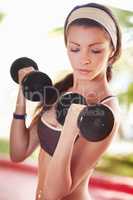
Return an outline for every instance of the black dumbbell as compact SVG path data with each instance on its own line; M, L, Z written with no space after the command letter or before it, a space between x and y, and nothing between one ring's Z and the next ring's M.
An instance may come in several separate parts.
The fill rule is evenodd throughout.
M76 103L86 105L85 107L80 113L77 120L77 125L80 130L81 135L89 141L93 141L94 142L102 140L107 137L110 133L113 127L114 123L114 117L112 111L106 106L102 104L98 103L93 104L91 105L87 105L87 103L84 97L83 96L76 93L67 93L60 97L60 98L56 106L56 113L57 121L62 125L64 124L65 118L67 114L69 108L72 103Z
M111 132L114 125L114 117L112 112L110 108L100 103L95 103L97 104L87 106L81 111L78 117L77 124L78 128L80 129L81 135L89 141L95 142L100 141L106 138Z
M72 103L79 104L87 105L86 99L81 95L77 93L68 92L66 93L59 98L56 105L56 117L58 122L62 125L64 124L65 118L67 114L68 110L70 107L70 106Z
M48 106L49 102L52 103L53 103L56 101L58 94L57 95L58 91L52 85L52 81L47 74L44 73L39 71L37 64L31 59L26 57L22 57L17 59L12 63L10 70L10 73L13 80L17 83L18 83L18 71L23 68L27 68L32 66L35 70L36 71L33 71L24 76L22 83L23 93L26 99L33 101L44 101Z

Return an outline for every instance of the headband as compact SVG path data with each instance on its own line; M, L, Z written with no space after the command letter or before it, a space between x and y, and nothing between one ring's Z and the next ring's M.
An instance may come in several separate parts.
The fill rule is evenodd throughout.
M110 36L112 40L114 48L116 49L117 43L117 33L116 26L113 20L105 11L98 8L90 7L82 7L80 8L79 8L73 11L68 18L68 20L65 31L67 31L67 30L69 26L74 20L82 18L86 18L91 19L99 23L100 24L106 29Z

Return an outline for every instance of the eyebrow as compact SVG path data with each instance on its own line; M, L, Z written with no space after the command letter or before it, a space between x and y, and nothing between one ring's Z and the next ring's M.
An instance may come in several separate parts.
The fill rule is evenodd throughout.
M96 42L94 43L93 43L87 46L91 46L103 44L103 42ZM75 42L71 41L69 43L75 44L75 45L79 46L81 45Z

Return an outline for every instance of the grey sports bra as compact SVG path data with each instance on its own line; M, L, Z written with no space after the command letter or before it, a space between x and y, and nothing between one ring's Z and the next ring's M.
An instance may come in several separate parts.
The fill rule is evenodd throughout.
M38 122L38 134L40 142L41 148L44 150L51 156L53 155L59 140L61 132L61 129L57 128L54 127L45 121L40 118ZM113 97L117 97L112 95L111 95L109 96L108 96L101 100L100 103L107 100L108 99ZM79 137L79 134L76 138L75 143Z

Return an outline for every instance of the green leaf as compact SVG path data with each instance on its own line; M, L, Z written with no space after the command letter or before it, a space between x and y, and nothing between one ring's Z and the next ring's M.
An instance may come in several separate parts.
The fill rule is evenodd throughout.
M2 21L5 16L5 14L1 12L0 13L0 23Z

